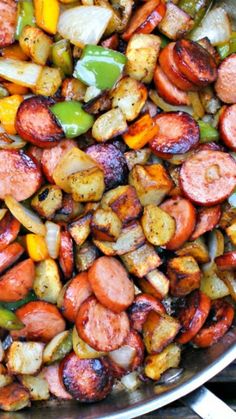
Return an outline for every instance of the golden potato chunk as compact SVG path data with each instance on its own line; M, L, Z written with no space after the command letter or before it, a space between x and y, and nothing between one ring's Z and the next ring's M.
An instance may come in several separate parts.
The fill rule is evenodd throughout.
M88 213L82 215L67 226L67 228L71 235L77 245L81 246L85 241L89 235L91 231L90 226L92 217L92 213L88 212Z
M189 15L176 5L169 1L166 6L166 13L164 17L158 26L159 30L165 35L169 38L175 40L184 36L187 32L191 30L194 24L194 22L190 15Z
M91 223L91 231L94 238L98 240L113 241L117 240L121 232L122 223L116 213L110 209L101 209L103 208L95 210Z
M124 154L129 171L130 170L136 165L138 164L141 165L145 165L147 162L151 154L151 150L148 148L143 148L139 150L131 150L125 153Z
M62 207L62 203L63 195L61 190L58 186L54 185L46 185L41 188L33 198L31 201L31 206L38 212L40 216L50 219L54 216L55 212L61 208Z
M35 374L40 368L42 364L43 348L44 344L37 342L24 342L16 341L12 343L9 349L7 367L9 372L13 374Z
M66 99L64 100L76 100L81 101L79 100L84 100L85 93L88 87L79 80L74 78L67 78L63 80L62 85L61 95Z
M226 282L221 279L221 273L218 273L218 271L217 267L215 263L210 263L205 266L203 271L203 275L201 279L200 290L206 294L207 296L213 300L225 297L230 294L230 291L228 286ZM224 275L222 275L223 279Z
M146 277L147 280L151 286L155 289L156 295L158 294L157 298L161 299L161 300L165 297L166 297L169 291L169 279L161 272L156 269L147 274Z
M19 39L19 43L24 53L33 60L36 64L45 65L49 56L52 43L53 43L52 39L41 30L41 29L26 25L21 34Z
M152 354L161 352L167 345L172 342L179 331L181 326L177 319L166 314L160 314L151 310L143 326L143 337L144 343L148 353Z
M62 284L60 278L60 276L57 264L53 259L49 258L36 264L35 271L35 279L33 284L33 288L36 295L40 300L46 301L50 303L56 303L59 294L62 288Z
M202 237L199 237L199 238L191 242L187 242L179 249L175 252L178 256L191 256L199 263L206 263L210 261L208 249Z
M18 383L13 383L1 388L0 395L0 409L4 411L17 411L22 409L28 406L30 406L29 394L28 390Z
M98 117L94 123L92 129L92 136L99 142L104 142L112 138L122 134L127 130L127 125L125 117L123 113L119 108L115 108L110 110L103 114Z
M35 94L40 95L49 96L53 96L57 91L61 85L62 80L60 70L57 68L53 68L44 66L42 70L38 79L37 78L36 86L34 90Z
M173 236L175 232L175 220L166 212L160 208L151 204L144 207L144 211L143 215L141 219L141 224L143 228L144 233L146 237L149 242L156 246L160 246L164 245L170 241Z
M142 207L139 200L135 188L129 185L120 186L105 193L102 199L101 204L101 208L106 209L111 208L117 215L122 222L126 223L130 222L139 217L142 211Z
M78 202L95 201L99 201L102 197L105 187L104 178L104 174L102 170L96 167L90 169L71 174L68 178L69 185L71 189L73 199Z
M99 251L95 245L88 241L87 241L81 246L76 246L75 255L75 262L76 268L78 272L82 272L87 270L92 266L93 262L97 259L99 255Z
M172 259L168 261L167 270L167 274L170 280L170 291L173 296L184 296L188 294L194 290L200 287L201 273L200 269L195 259L191 256L184 256L182 257L177 257Z
M140 278L144 277L146 275L151 271L158 267L161 263L161 261L153 246L147 243L135 250L125 254L121 256L122 261L129 272L130 273Z
M154 164L149 166L144 166L138 165L134 166L129 175L129 184L135 187L138 196L140 201L143 206L151 204L155 205L159 205L162 201L166 195L173 188L173 183L164 167L160 164Z
M229 237L231 242L232 242L233 245L236 245L236 221L231 224L231 225L226 228L226 232Z
M50 398L49 387L47 382L42 373L41 373L36 376L28 375L23 375L20 380L23 385L29 392L31 400L47 400Z
M145 367L144 372L147 377L153 380L159 380L161 376L164 372L170 368L178 367L181 357L181 349L176 343L172 343L166 347L161 353L153 355L148 355L145 360Z
M1 364L0 365L0 389L12 383L13 381L13 376L8 374L8 372L5 366Z

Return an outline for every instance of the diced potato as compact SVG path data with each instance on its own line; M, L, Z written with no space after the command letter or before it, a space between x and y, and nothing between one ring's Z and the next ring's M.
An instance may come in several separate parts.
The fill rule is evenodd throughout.
M98 258L99 254L99 252L96 246L94 246L91 242L87 241L81 246L76 246L75 257L75 262L76 268L78 272L82 272L88 270L92 265L94 261Z
M175 40L184 36L187 32L191 30L194 24L194 20L186 13L176 5L175 6L172 2L168 2L165 16L159 24L158 27L161 32L169 38Z
M123 223L127 223L139 217L142 211L142 207L138 198L135 188L129 185L120 186L105 193L102 199L101 204L101 208L106 209L111 208L115 212L119 218Z
M145 237L142 228L138 222L133 222L123 228L119 237L116 242L111 242L105 241L93 240L94 243L98 248L101 252L108 256L122 255L137 249L145 242Z
M181 326L177 319L166 314L162 315L156 312L152 311L148 314L148 316L143 326L143 337L144 343L148 353L152 354L161 352L167 345L172 342L179 331Z
M94 5L99 6L106 8L107 8L112 11L112 15L111 17L104 33L105 36L108 36L114 32L118 30L117 29L121 24L121 19L119 15L117 10L112 7L108 0L94 0Z
M62 85L61 95L66 99L64 100L76 100L81 101L79 100L84 100L85 93L87 88L87 86L83 84L80 80L73 78L67 78L63 80Z
M11 374L33 374L37 373L40 368L42 364L42 360L44 344L37 342L24 342L16 341L12 343L9 349L7 366L8 370Z
M191 242L186 242L181 248L174 252L179 256L190 256L194 257L197 262L200 263L205 263L209 262L209 254L208 249L202 237L199 237L199 238Z
M92 217L92 213L88 213L81 216L67 226L69 232L77 245L81 246L85 241L89 235L91 230L90 227Z
M33 288L35 293L39 299L56 304L58 296L62 287L62 282L61 284L60 276L57 264L53 259L49 258L36 264L35 271L35 279L33 284Z
M176 343L172 343L165 348L160 354L148 355L145 360L145 367L144 372L147 377L153 380L159 380L161 376L164 372L170 368L175 368L179 365L181 357L181 351L180 347Z
M221 218L219 224L220 228L225 229L235 222L236 222L236 208L229 205L226 205L222 213Z
M129 127L127 133L123 134L123 138L125 142L130 149L141 149L150 141L157 135L159 129L153 118L149 114L145 114L131 125Z
M168 213L164 211L160 208L154 205L148 205L144 207L144 212L141 220L141 224L143 228L144 233L146 237L149 242L156 246L160 246L164 245L170 241L173 236L175 232L175 221Z
M208 264L208 269L205 268L203 272L203 276L201 280L200 289L213 300L215 299L222 298L230 294L229 288L228 287L224 281L220 278L220 274L218 274L217 267L215 263L211 263L213 264Z
M169 281L167 277L161 272L156 269L147 274L146 277L146 278L150 284L154 287L156 291L159 295L158 298L162 299L167 296L167 295L169 291Z
M99 114L104 111L108 111L111 107L111 100L109 96L109 92L107 90L103 91L99 91L99 89L97 89L98 91L98 95L97 93L95 97L92 97L89 101L89 92L91 95L91 88L95 86L91 86L87 88L86 94L84 99L85 105L84 103L83 109L90 114L94 114L95 115ZM88 90L90 87L90 93Z
M58 68L44 67L43 68L38 79L37 80L36 85L34 90L36 94L40 95L49 96L53 96L57 91L61 85L62 81L60 70Z
M72 337L73 349L76 354L79 358L84 359L98 358L106 354L103 352L99 352L95 350L82 340L78 334L75 326L74 326L72 334Z
M1 364L0 365L0 388L1 388L10 384L13 382L13 376L8 374L8 372L5 366Z
M134 4L134 1L132 0L111 0L112 7L116 10L118 10L121 16L121 21L119 25L116 30L119 32L123 32L127 25L132 13L132 9Z
M140 150L132 150L125 153L124 154L129 171L136 165L138 164L141 165L145 165L147 162L151 154L151 150L148 148L143 148Z
M134 166L129 175L129 181L130 185L134 186L140 201L143 206L150 204L159 205L162 201L166 195L173 188L173 183L165 169L161 164L152 164L154 165L144 166L138 165Z
M54 185L46 185L41 188L33 198L31 201L31 206L37 211L39 215L48 219L50 219L54 216L55 212L61 208L62 206L62 201L63 197L61 189L58 186Z
M104 142L112 138L122 134L127 130L127 125L124 114L122 112L119 108L115 108L110 110L103 114L98 117L94 123L92 129L92 136L99 142Z
M103 193L105 189L104 176L104 172L100 169L95 167L90 169L71 174L68 178L68 182L72 192L72 196L74 200L78 202L95 201L99 201L102 197Z
M129 273L130 273L140 278L144 277L149 272L157 268L161 263L161 261L153 246L147 243L137 249L121 256L122 261Z
M152 81L155 68L160 49L161 41L160 37L152 34L134 34L129 41L127 47L126 51L127 63L125 68L127 74L137 80L145 83L149 83Z
M119 108L123 113L127 121L131 121L138 117L139 114L147 99L147 88L140 82L130 77L125 76L117 83L115 89L111 92L112 104L112 108Z
M32 400L47 400L50 398L49 387L47 382L42 373L41 373L36 376L28 375L23 375L21 378L21 382L24 386L29 392L31 401Z
M54 362L59 361L65 357L72 349L72 335L71 331L63 331L54 337L45 347L43 353L43 363L48 364L50 364Z
M12 383L10 384L5 386L1 388L0 395L0 409L4 411L11 412L20 410L28 406L30 406L29 394L28 390L18 383ZM6 419L6 415L4 415L5 417ZM12 419L12 414L11 417Z
M122 226L122 223L118 217L115 212L110 209L104 209L100 208L102 209L98 209L94 212L91 224L91 231L94 238L98 240L113 241L117 240L120 234Z
M45 65L49 56L52 43L53 43L50 37L44 33L41 29L26 25L21 34L19 39L19 43L23 51L26 55L32 59L36 64Z
M230 225L230 226L226 228L226 232L229 237L231 242L232 242L233 245L236 245L236 220L235 222Z
M195 259L191 256L184 256L182 257L177 257L169 260L167 266L167 274L170 280L170 291L173 296L184 296L196 289L200 287L201 272L197 263Z

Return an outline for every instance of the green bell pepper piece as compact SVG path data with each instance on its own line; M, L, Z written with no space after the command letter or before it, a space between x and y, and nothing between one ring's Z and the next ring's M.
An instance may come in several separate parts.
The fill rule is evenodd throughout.
M1 327L8 330L19 330L23 328L24 326L24 325L17 317L13 312L3 307L0 307L0 327Z
M228 56L229 55L236 52L236 32L232 32L229 42L226 43L221 45L217 46L217 50L222 60Z
M22 31L26 25L35 26L34 7L31 1L29 0L20 0L18 3L18 13L16 29L15 33L15 37L18 41Z
M73 63L72 54L70 46L70 42L68 40L62 39L52 45L51 54L52 61L55 66L61 69L64 75L71 76L73 72Z
M12 310L13 311L19 308L29 302L37 300L37 298L34 292L32 290L24 299L14 302L7 303L5 302L1 302L0 300L0 306L8 310Z
M212 0L180 0L178 4L178 6L188 14L194 19L194 28L200 23L212 3Z
M107 89L111 89L118 79L123 69L126 62L126 56L118 52L110 49L95 45L87 45L84 49L80 59L77 63L75 67L74 76L79 79L84 83L89 86L94 86L97 88L102 90Z
M212 127L210 124L203 121L198 121L198 123L200 130L200 143L206 143L215 141L219 141L219 134L216 128Z
M81 102L75 101L66 101L64 102L60 102L50 107L51 110L54 115L63 128L66 138L73 138L85 133L92 127L94 120L93 116L83 110Z

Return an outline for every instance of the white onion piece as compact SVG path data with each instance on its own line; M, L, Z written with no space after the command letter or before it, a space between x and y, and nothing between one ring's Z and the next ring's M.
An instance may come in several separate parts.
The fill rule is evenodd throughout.
M66 39L69 39L72 44L82 47L87 44L97 44L101 38L112 16L112 11L107 8L102 7L98 6L79 6L65 11L60 16L58 24L58 31L61 36Z
M19 136L7 134L2 126L0 126L0 149L10 150L19 149L23 148L26 144L26 142L22 140Z
M45 226L39 217L32 211L25 207L20 203L13 197L9 195L5 197L5 203L8 208L12 214L26 229L35 234L38 234L44 236L46 232Z
M45 222L46 232L45 239L47 246L48 252L51 258L55 259L58 257L60 248L60 226L50 221Z
M122 377L121 380L122 383L128 390L133 391L139 387L141 383L139 377L138 378L138 374L135 370L134 372L128 374Z
M109 352L109 358L116 364L125 369L128 369L130 366L136 353L135 349L130 346L126 345L123 346L116 350Z
M42 70L42 66L33 63L7 58L0 58L0 76L9 81L16 83L16 84L32 88L36 87L36 83Z
M197 28L193 32L191 35L191 39L195 41L207 37L214 46L220 45L224 43L228 42L231 36L231 32L232 30L230 21L228 16L225 10L221 6L211 10L205 17Z

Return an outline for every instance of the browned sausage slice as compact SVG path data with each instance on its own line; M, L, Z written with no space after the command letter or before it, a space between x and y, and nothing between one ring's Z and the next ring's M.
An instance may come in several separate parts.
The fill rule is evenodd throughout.
M54 99L48 98L41 96L35 96L24 100L19 107L17 112L16 119L16 129L18 133L23 139L32 143L39 147L52 147L56 145L64 136L63 130L50 110L49 107L54 104Z
M60 242L59 259L59 263L62 271L65 278L69 278L72 276L74 263L73 250L73 241L71 236L67 231L63 231L60 236L61 240Z
M0 46L1 48L8 45L12 44L14 41L15 31L16 27L17 13L17 2L14 0L0 0L0 23L1 21L0 28Z
M31 340L46 342L50 341L56 335L65 330L65 322L62 316L56 306L50 303L42 301L33 301L28 303L16 310L16 314L19 319L24 323L25 327L18 331L12 331L11 334L14 339L25 338Z
M218 96L222 101L226 103L233 104L236 102L236 80L235 76L236 70L236 53L224 59L220 65L218 69L218 76L215 85L215 89Z
M62 382L60 374L59 365L60 364L54 364L43 368L42 372L48 384L50 393L56 396L57 398L67 400L71 400L72 396L67 392Z
M139 332L141 332L144 324L150 311L155 311L159 313L164 314L165 313L165 309L161 302L157 299L151 295L141 293L136 296L132 305L129 307L128 312L129 317L131 325L131 327Z
M167 102L173 105L187 105L189 104L189 100L186 92L182 90L181 90L172 83L168 78L159 65L157 65L154 74L154 80L155 86L159 95Z
M103 256L95 260L88 272L88 278L94 293L100 303L114 312L119 313L128 308L132 304L134 297L134 286L132 282L129 278L127 272L121 263L116 258L105 256Z
M150 147L153 153L161 157L165 158L170 158L174 154L179 154L186 153L197 145L199 141L199 129L198 125L194 119L188 114L184 112L163 112L155 117L155 122L159 129L158 134L150 142Z
M202 208L198 211L197 218L197 222L194 230L190 238L190 240L195 240L202 235L207 232L212 230L218 223L220 219L221 215L221 209L220 205L216 205L216 206L208 208Z
M37 163L30 157L22 151L6 150L0 150L0 199L4 199L6 195L12 195L17 201L21 201L26 199L33 195L40 186L41 185L42 177L40 169Z
M50 183L55 183L53 179L53 173L57 165L64 154L72 148L76 146L76 142L70 139L65 139L67 140L62 140L59 144L49 149L47 149L43 150L41 162L42 166L42 169L46 177Z
M30 259L28 259L19 263L15 266L9 270L3 275L0 278L0 301L11 302L18 301L22 299L26 296L33 285L35 275L34 262Z
M228 147L232 150L236 151L236 104L225 108L222 112L220 116L219 123L219 128L222 140L226 145Z
M0 273L1 273L15 263L20 257L23 254L24 250L24 249L19 243L15 242L6 247L4 250L0 251Z
M73 352L62 361L60 368L62 378L67 391L71 394L73 398L82 402L95 402L103 399L110 393L113 383L113 377L110 365L108 359L104 358L92 359L81 359Z
M125 312L115 313L100 304L95 297L89 297L79 308L76 320L76 326L78 333L83 340L93 348L98 351L107 352L117 349L122 345L129 332L130 328L128 317Z
M230 251L232 252L227 252L222 255L215 258L215 261L217 265L218 269L223 270L235 270L236 268L236 251Z
M236 185L236 162L229 154L219 151L203 150L196 153L184 162L180 171L180 185L185 195L192 201L200 205L209 206L220 203L226 199L233 191Z
M210 55L208 51L197 43L186 39L181 39L176 42L173 50L173 54L174 60L181 73L191 82L199 86L199 87L203 87L210 83L214 82L217 77L217 69L216 64L212 55Z
M8 244L15 240L18 234L20 229L20 225L19 221L14 218L9 211L8 211L4 217L0 222L0 251L7 247Z

